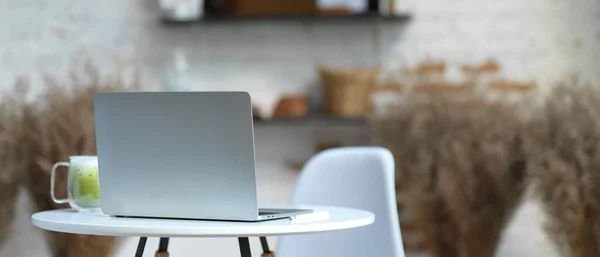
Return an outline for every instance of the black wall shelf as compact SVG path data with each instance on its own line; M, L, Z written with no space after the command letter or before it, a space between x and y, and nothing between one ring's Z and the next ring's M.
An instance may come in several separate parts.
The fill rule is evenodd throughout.
M349 23L376 22L405 22L411 20L411 15L407 13L406 14L384 15L376 13L364 13L366 14L350 15L322 15L300 16L272 16L264 17L260 16L252 17L241 17L219 16L207 16L197 21L187 22L181 22L165 20L161 20L164 25L170 25L174 26L181 25L217 24L228 23L242 23L265 22L289 22L312 23Z
M301 126L340 126L363 127L368 125L368 118L364 117L343 117L328 115L308 115L310 116L295 118L274 118L268 119L254 118L254 124L258 126L264 125Z

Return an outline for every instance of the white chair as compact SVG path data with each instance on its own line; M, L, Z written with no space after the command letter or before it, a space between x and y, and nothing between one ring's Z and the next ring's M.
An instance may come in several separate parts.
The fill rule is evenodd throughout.
M292 199L292 204L327 205L363 209L375 213L375 222L369 226L353 229L317 234L281 237L276 251L278 257L383 257L403 257L404 253L397 212L394 173L394 163L392 154L386 148L376 147L347 147L323 151L309 160L302 172Z

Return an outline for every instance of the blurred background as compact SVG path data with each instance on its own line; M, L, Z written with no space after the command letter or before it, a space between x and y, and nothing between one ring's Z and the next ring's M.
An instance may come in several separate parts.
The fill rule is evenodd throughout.
M54 204L49 200L49 164L67 159L70 154L95 154L90 93L95 91L122 90L202 91L247 90L253 97L259 198L261 203L287 203L305 161L318 152L333 147L361 145L381 145L390 149L396 157L398 207L406 256L600 256L600 189L600 154L595 145L600 138L600 4L598 0L503 0L289 0L114 0L94 1L60 0L0 0L0 85L2 89L0 117L0 257L35 256L132 256L138 239L75 237L43 232L30 224L30 214L40 210L68 207ZM171 255L238 256L236 239L172 239ZM253 254L259 256L261 250L257 241L252 243Z

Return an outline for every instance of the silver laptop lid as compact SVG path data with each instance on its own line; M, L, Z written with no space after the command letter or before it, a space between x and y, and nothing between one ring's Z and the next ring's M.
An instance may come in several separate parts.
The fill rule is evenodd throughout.
M245 92L113 92L95 94L94 103L96 135L99 164L102 210L106 215L215 219L255 220L258 216L255 171L254 138L251 102L249 94Z

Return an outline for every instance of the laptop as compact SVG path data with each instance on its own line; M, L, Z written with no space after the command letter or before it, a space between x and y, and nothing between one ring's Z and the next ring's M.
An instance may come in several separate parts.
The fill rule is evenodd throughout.
M242 221L257 221L284 218L311 212L304 209L258 209L255 167L255 152L251 97L247 92L104 92L94 94L95 127L100 180L101 210L105 215L116 216L223 220Z

